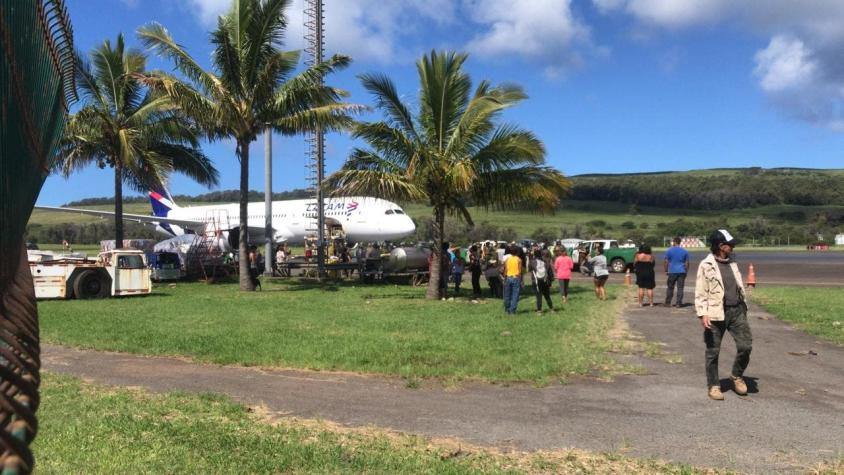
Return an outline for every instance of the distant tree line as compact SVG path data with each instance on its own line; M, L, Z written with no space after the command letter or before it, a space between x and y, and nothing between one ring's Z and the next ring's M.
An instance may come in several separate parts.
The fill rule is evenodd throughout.
M110 220L103 220L98 222L81 224L73 223L67 223L47 225L35 224L28 225L26 229L26 238L27 242L55 244L66 240L72 244L99 244L100 241L114 239L114 222ZM125 222L125 236L134 239L153 239L160 240L164 237L155 231L153 227L135 223Z
M177 203L182 202L206 202L210 203L231 202L238 202L241 193L237 190L221 190L198 195L176 195L172 197ZM295 189L271 194L274 201L312 198L314 194L311 190L305 189ZM88 198L67 203L63 206L70 207L79 206L110 205L114 203L114 197L98 197L96 198ZM264 201L264 191L250 190L248 196L248 201ZM130 197L124 197L123 201L126 203L143 203L147 202L149 198L145 196L134 196Z
M738 170L712 171L705 173L667 173L612 175L585 175L572 178L573 185L570 200L580 200L613 201L638 205L675 209L723 210L773 205L844 205L844 174L819 170L795 169L769 169L752 168Z

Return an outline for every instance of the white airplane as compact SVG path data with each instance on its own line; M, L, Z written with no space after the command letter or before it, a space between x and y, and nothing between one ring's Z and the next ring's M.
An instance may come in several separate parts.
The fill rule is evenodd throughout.
M348 242L377 242L401 239L415 232L415 225L410 217L396 204L382 199L370 197L345 197L341 198L326 198L324 204L324 214L327 227L341 227ZM177 206L165 192L150 191L149 195L154 215L123 214L123 220L155 225L157 231L170 237L186 234L201 234L213 226L227 234L231 231L237 232L240 216L238 203L183 207ZM306 237L315 235L317 212L314 200L286 200L272 202L273 242L302 243ZM265 204L261 202L248 203L248 217L247 221L251 243L258 244L265 242ZM114 212L72 208L36 206L36 209L76 213L113 218Z

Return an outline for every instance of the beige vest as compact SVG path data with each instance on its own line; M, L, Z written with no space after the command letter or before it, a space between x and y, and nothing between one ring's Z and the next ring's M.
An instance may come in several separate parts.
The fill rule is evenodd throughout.
M697 316L707 315L711 321L723 321L725 317L723 304L724 292L722 275L718 264L713 254L709 254L699 265L697 273L695 291L695 304ZM737 264L733 262L730 266L734 274L740 295L744 301L746 296L742 278Z

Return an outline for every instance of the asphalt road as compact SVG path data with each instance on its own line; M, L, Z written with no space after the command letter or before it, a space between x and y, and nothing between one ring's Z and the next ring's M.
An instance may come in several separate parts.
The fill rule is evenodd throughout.
M831 287L844 286L844 252L743 252L739 249L734 257L739 265L742 275L746 278L750 263L754 266L758 286L786 286L790 285L809 286L827 286ZM692 251L690 259L690 269L686 285L693 285L698 264L708 253L703 251ZM658 281L662 268L663 252L655 253L657 260L657 269ZM611 274L611 282L623 282L623 274Z

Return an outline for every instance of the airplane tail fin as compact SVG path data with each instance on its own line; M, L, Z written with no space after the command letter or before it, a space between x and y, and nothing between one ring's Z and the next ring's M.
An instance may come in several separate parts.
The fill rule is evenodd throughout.
M150 190L149 192L149 196L154 216L166 218L171 210L179 207L173 202L173 200L169 193L163 187ZM163 230L172 236L176 236L183 233L183 232L178 226L172 225L167 222L162 222L157 225Z
M152 207L153 213L156 216L163 217L167 217L170 211L178 207L173 201L169 193L163 188L149 190L149 196Z

